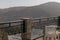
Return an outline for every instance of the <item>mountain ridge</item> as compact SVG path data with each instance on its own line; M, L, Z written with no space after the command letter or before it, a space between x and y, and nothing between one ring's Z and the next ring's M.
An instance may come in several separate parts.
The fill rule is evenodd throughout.
M60 5L59 7L60 3L54 2L47 2L49 3L45 3L37 6L25 7L13 7L5 9L0 9L1 10L0 13L0 22L4 22L11 21L20 20L21 17L28 17L37 18L46 17L55 16L59 16L60 14L59 15L60 11Z

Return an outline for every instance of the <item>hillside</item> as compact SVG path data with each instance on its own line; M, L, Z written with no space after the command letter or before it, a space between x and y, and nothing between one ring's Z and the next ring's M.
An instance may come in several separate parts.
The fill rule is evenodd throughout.
M60 14L60 3L54 2L49 2L47 3L35 6L29 7L13 7L5 9L0 9L0 22L5 22L9 21L20 20L21 17L30 17L35 18L46 17L55 16L59 16Z

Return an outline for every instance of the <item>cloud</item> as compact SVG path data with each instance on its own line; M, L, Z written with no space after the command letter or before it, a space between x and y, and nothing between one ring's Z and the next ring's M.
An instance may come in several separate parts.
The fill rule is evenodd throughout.
M0 0L0 8L4 8L16 6L29 6L38 5L46 2L53 1L60 1L60 0Z

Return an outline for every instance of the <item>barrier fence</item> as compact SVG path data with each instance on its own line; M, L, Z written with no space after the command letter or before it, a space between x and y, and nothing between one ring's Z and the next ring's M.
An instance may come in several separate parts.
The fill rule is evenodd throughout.
M52 40L53 39L53 40L60 39L59 37L60 37L60 36L59 36L60 34L59 34L58 17L49 17L49 18L35 18L35 19L32 19L32 18L22 18L21 20L18 21L10 21L10 22L6 22L6 23L0 23L0 40ZM53 35L58 35L53 37L52 36L50 37L49 35L52 35L53 33L50 32L55 32L56 34ZM52 31L52 29L56 29L54 31ZM49 28L50 30L47 29ZM57 26L56 28L55 26ZM46 34L48 34L48 36ZM48 27L47 26L48 26ZM48 30L48 31L47 31ZM58 30L58 31L57 30ZM51 33L51 34L50 34Z

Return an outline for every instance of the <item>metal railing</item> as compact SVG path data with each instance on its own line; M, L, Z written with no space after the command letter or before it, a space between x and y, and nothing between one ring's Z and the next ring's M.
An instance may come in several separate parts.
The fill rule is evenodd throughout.
M50 17L48 18L37 18L33 19L32 23L33 21L32 25L34 30L35 28L35 32L33 33L37 33L34 35L39 35L33 39L35 40L37 39L41 40L44 40L45 32L45 26L53 25L58 25L58 17ZM38 39L41 38L43 39ZM52 26L52 27L53 27L54 26ZM37 30L36 31L36 29L37 29ZM39 31L39 32L38 33L38 31ZM41 33L41 31L42 31L42 32Z
M27 38L27 36L26 35L28 35L29 34L29 36L31 36L31 37L29 37L30 38L30 40L35 40L40 38L42 38L42 40L45 34L45 26L48 26L48 25L57 25L57 22L58 20L57 20L58 18L57 17L49 17L49 18L35 18L35 19L23 19L23 20L19 20L19 21L11 21L6 23L0 23L0 29L3 30L3 33L1 32L0 33L2 33L2 34L0 34L0 35L2 35L2 37L1 37L2 38L1 40L5 40L4 38L4 36L6 36L7 34L5 35L4 33L6 32L6 33L8 33L8 39L7 39L7 37L5 37L6 38L6 40L10 39L9 40L24 40L25 39L24 37L26 37ZM25 32L28 32L27 30L29 30L29 32L31 31L30 35L29 33L28 34L27 33L25 34ZM31 27L30 29L26 29L26 28ZM25 36L23 37L24 34ZM31 22L31 25L30 22ZM24 38L24 39L21 38ZM26 21L26 20L28 20ZM25 26L23 27L23 26ZM22 32L22 31L24 31ZM32 31L31 30L32 30ZM4 34L4 35L3 35ZM22 36L21 35L22 35ZM2 37L3 37L3 38Z
M0 32L0 35L2 35L1 39L0 40L8 40L9 39L9 40L13 40L15 38L15 39L18 39L17 37L14 37L16 34L21 34L21 26L22 26L22 20L19 20L19 21L13 21L14 22L10 21L10 22L6 22L6 23L0 23L0 28L2 32ZM7 38L6 36L8 36L8 39ZM6 33L8 33L7 35ZM4 32L4 31L6 31ZM5 33L5 32L7 32ZM3 30L3 31L2 30ZM1 34L2 33L2 34ZM6 35L5 34L6 34ZM21 36L21 35L20 36ZM2 38L3 37L3 38Z

